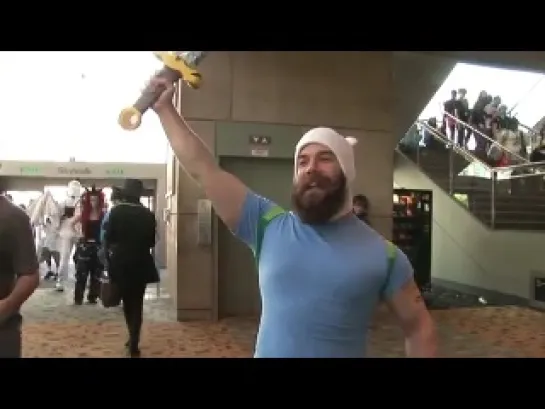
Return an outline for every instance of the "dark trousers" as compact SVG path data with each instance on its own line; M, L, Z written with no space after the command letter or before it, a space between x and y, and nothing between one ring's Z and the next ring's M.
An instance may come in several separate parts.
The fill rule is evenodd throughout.
M18 314L0 326L0 358L21 358L22 354L22 336L21 325L22 319Z
M480 134L478 132L473 135L475 139L475 151L477 152L486 153L488 150L490 145L489 140L484 137ZM484 128L484 126L478 126L477 129L482 132L481 133L485 135L490 136L492 132L491 129Z
M54 261L57 268L59 267L60 263L60 253L57 251L51 251L48 247L43 247L40 256L39 263L45 262L49 270L51 270L52 266L52 260Z
M133 282L131 283L123 283L119 288L126 323L129 335L129 341L128 345L130 349L134 351L138 350L138 346L140 341L141 328L143 319L143 307L146 284L139 282Z
M469 119L470 118L464 117L459 117L462 122L457 125L457 144L461 147L465 147L468 142L471 135L471 130L467 127L462 124L466 124Z
M98 256L98 252L99 248L97 244L81 242L76 245L76 251L74 256L76 268L76 281L74 295L74 302L79 304L83 301L84 295L88 280L89 280L89 289L87 297L88 301L94 303L98 298L100 290L100 278L102 274L103 268Z

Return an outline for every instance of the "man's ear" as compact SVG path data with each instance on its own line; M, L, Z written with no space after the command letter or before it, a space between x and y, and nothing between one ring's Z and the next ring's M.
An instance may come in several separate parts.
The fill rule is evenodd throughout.
M358 140L354 137L349 136L345 137L346 141L352 146L355 146L358 142Z

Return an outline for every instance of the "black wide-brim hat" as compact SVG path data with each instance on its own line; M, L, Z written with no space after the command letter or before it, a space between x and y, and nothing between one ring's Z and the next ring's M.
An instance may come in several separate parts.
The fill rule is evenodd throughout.
M132 197L141 197L143 192L143 183L141 180L137 179L126 179L123 186L122 190L122 194L125 196Z
M123 195L122 188L115 186L113 186L112 189L111 193L110 200L114 201L117 200L121 200Z

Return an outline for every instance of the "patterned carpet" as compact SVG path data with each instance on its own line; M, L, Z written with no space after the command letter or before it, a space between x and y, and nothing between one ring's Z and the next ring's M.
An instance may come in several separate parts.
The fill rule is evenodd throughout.
M85 305L77 307L70 304L70 293L62 294L53 293L51 289L42 288L30 299L23 310L25 319L24 330L24 357L123 357L123 344L127 337L120 308L105 309L100 306ZM431 312L438 326L441 356L450 357L545 357L545 326L544 313L520 307L482 307L435 311ZM149 292L145 308L145 320L141 347L143 357L252 357L257 321L250 319L230 319L215 323L202 322L182 323L175 322L168 298L157 297L153 288ZM370 357L400 357L404 355L402 334L390 315L380 310L370 330L369 347Z

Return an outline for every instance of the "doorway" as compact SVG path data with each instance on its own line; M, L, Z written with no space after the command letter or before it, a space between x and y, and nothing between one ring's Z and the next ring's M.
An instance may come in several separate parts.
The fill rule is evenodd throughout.
M6 196L10 197L15 205L19 206L26 211L30 206L34 202L44 193L38 190L6 190ZM32 226L35 247L38 247L41 236L41 226L40 225L36 226Z
M259 316L261 308L261 304L258 283L258 277L252 252L246 245L234 237L221 220L218 220L218 314L220 318L239 316ZM286 209L290 209L290 194L293 177L293 160L282 159L240 158L224 157L220 162L223 169L235 175L253 191L272 200Z
M146 207L151 211L155 213L155 193L153 190L149 189L145 189L140 200L141 204Z
M45 185L44 188L44 192L50 192L53 198L57 203L61 203L64 202L67 197L67 184L60 184L58 185Z
M27 208L30 204L32 202L38 199L44 192L37 190L9 190L6 192L6 196L9 195L13 199L13 203L22 207Z

